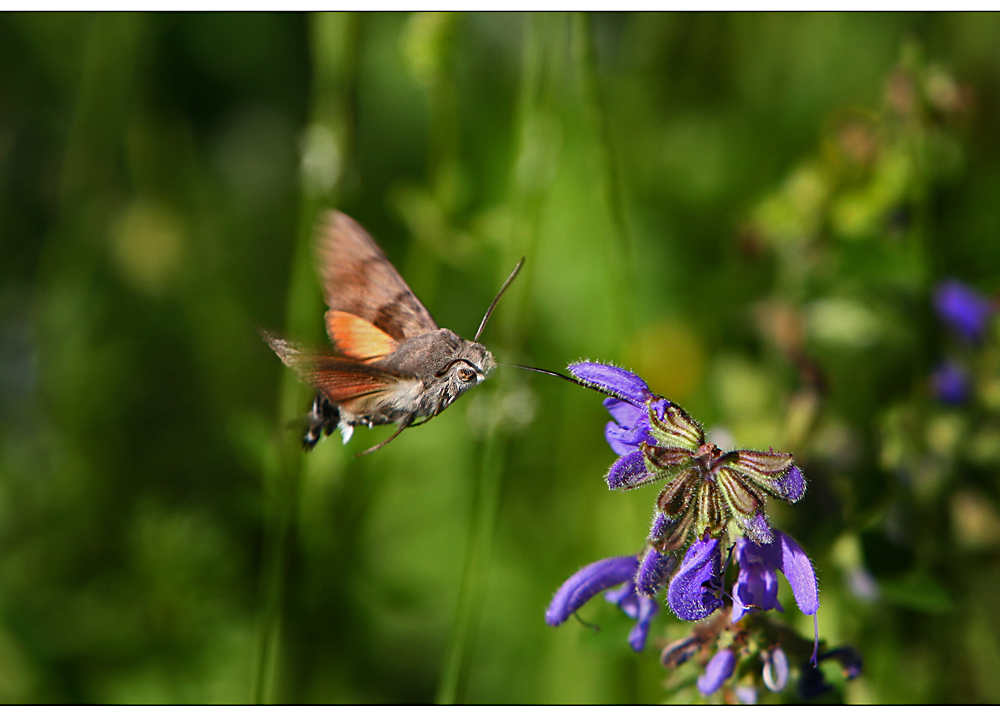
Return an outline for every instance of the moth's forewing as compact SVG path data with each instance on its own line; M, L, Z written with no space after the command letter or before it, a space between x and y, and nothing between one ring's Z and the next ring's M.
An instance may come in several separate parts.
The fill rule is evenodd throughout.
M357 349L337 329L337 312L351 314L370 323L399 343L439 328L433 318L407 285L372 238L357 222L340 212L330 211L322 216L314 241L314 252L326 302L330 309L327 313L327 327L331 342L347 356Z
M658 445L669 448L680 448L695 452L705 441L704 432L700 425L689 416L683 409L671 403L664 408L662 421L654 408L650 408L650 432Z

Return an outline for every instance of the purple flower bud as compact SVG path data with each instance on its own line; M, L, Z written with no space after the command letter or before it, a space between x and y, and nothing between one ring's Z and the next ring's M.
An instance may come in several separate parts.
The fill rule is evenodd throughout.
M939 284L934 296L935 307L940 317L948 326L970 342L975 342L980 339L994 310L992 304L981 294L962 282L952 279Z
M689 548L680 567L672 579L668 588L668 603L672 611L681 619L691 621L702 620L724 604L717 594L720 590L721 555L718 538L695 541Z
M765 685L771 692L780 692L787 686L789 675L789 665L786 655L779 645L772 650L762 655L764 662L762 677Z
M778 495L778 497L790 503L794 503L803 497L806 490L806 483L802 472L798 466L794 465L779 479L773 482L772 485Z
M641 561L635 579L636 589L639 594L654 598L656 593L665 583L670 571L676 563L676 559L673 555L661 553L653 548L648 548Z
M698 677L697 682L698 689L702 694L707 696L718 690L727 679L733 674L736 663L736 654L729 649L718 650L706 666L704 674Z
M655 511L653 520L647 540L650 543L656 543L664 539L675 524L676 520L661 512Z
M766 514L762 510L748 517L744 516L738 512L734 513L734 517L744 530L747 536L754 542L760 544L770 544L774 539L772 531Z
M656 477L647 472L644 454L640 451L635 451L631 453L620 456L610 468L605 480L611 489L627 489L636 487Z
M635 555L609 558L587 565L572 576L559 588L551 602L545 616L546 623L555 627L562 623L594 596L600 592L630 580L635 573L638 566L638 560Z
M958 405L964 403L968 397L969 383L968 375L958 364L951 362L945 362L937 367L931 377L931 385L934 395L942 402L949 405Z
M645 403L652 395L646 382L638 376L621 368L605 364L590 362L581 362L568 365L570 374L586 385L606 394L630 403L637 407L643 407Z

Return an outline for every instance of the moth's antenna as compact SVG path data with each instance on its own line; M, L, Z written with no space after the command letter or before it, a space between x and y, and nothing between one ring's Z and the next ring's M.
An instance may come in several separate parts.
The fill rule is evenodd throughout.
M473 341L477 341L498 302L521 269L525 261L525 257L522 257L500 289L498 293L486 312L476 333Z
M503 364L498 364L502 366L507 367L517 368L549 375L560 378L564 380L587 388L591 388L590 386L574 378L557 372L539 368L521 365Z

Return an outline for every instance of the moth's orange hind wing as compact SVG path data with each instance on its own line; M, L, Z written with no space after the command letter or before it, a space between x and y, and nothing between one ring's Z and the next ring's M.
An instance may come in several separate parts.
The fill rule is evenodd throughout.
M395 351L399 345L397 341L372 323L354 314L337 310L328 310L325 317L328 335L339 352L348 357L367 363L377 360Z

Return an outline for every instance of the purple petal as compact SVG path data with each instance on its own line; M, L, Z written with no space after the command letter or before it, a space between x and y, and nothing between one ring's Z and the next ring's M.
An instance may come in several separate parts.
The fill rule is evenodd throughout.
M648 423L648 414L646 408L636 406L631 403L612 397L608 397L603 400L603 405L617 424L627 431L642 423Z
M668 590L668 603L672 611L683 620L696 621L708 616L723 604L718 596L721 556L718 539L710 538L694 542L687 551L681 566L671 581Z
M942 320L965 339L971 342L978 341L994 309L989 300L967 285L956 280L946 280L939 285L934 296L935 307Z
M595 595L604 590L630 580L635 573L638 566L638 558L632 555L604 559L584 567L568 579L559 589L553 598L545 615L546 623L553 626L561 624Z
M607 442L617 454L623 455L636 450L641 443L654 444L650 437L648 425L639 425L629 429L624 428L613 422L607 422L605 429L605 437Z
M645 381L633 373L617 367L605 364L589 362L581 362L568 365L570 374L589 387L614 397L628 402L638 407L642 407L647 399L652 395Z
M767 559L769 552L744 538L738 538L736 544L736 558L740 570L732 590L733 606L732 622L738 622L752 607L764 611L774 609L783 610L777 599L778 585L776 570L778 566L770 564Z
M634 581L630 579L617 588L607 590L604 595L606 601L619 607L626 616L632 619L637 619L639 612L639 605L638 596L636 592Z
M655 599L650 598L643 596L639 596L638 601L638 608L637 623L631 630L628 636L628 641L630 646L634 651L639 652L643 650L648 636L649 628L651 622L653 618L658 613L659 607Z
M697 678L697 685L700 692L706 696L718 690L722 685L733 673L736 663L736 657L734 652L728 649L718 650L706 666L705 673Z
M654 598L656 593L664 584L670 571L676 563L676 559L673 555L661 553L655 549L649 548L641 561L635 579L636 589L639 594Z
M791 538L780 531L776 531L781 550L781 569L790 583L796 603L803 614L814 615L819 608L818 587L816 576L810 560L802 548Z
M787 686L789 674L789 666L787 657L779 645L766 654L762 675L765 686L772 692L780 692Z
M802 498L806 490L806 483L801 469L794 464L782 477L771 484L778 497L790 503L795 503Z
M634 450L633 452L623 455L612 464L606 477L606 481L610 489L627 489L636 487L651 480L655 477L647 471L643 451Z

